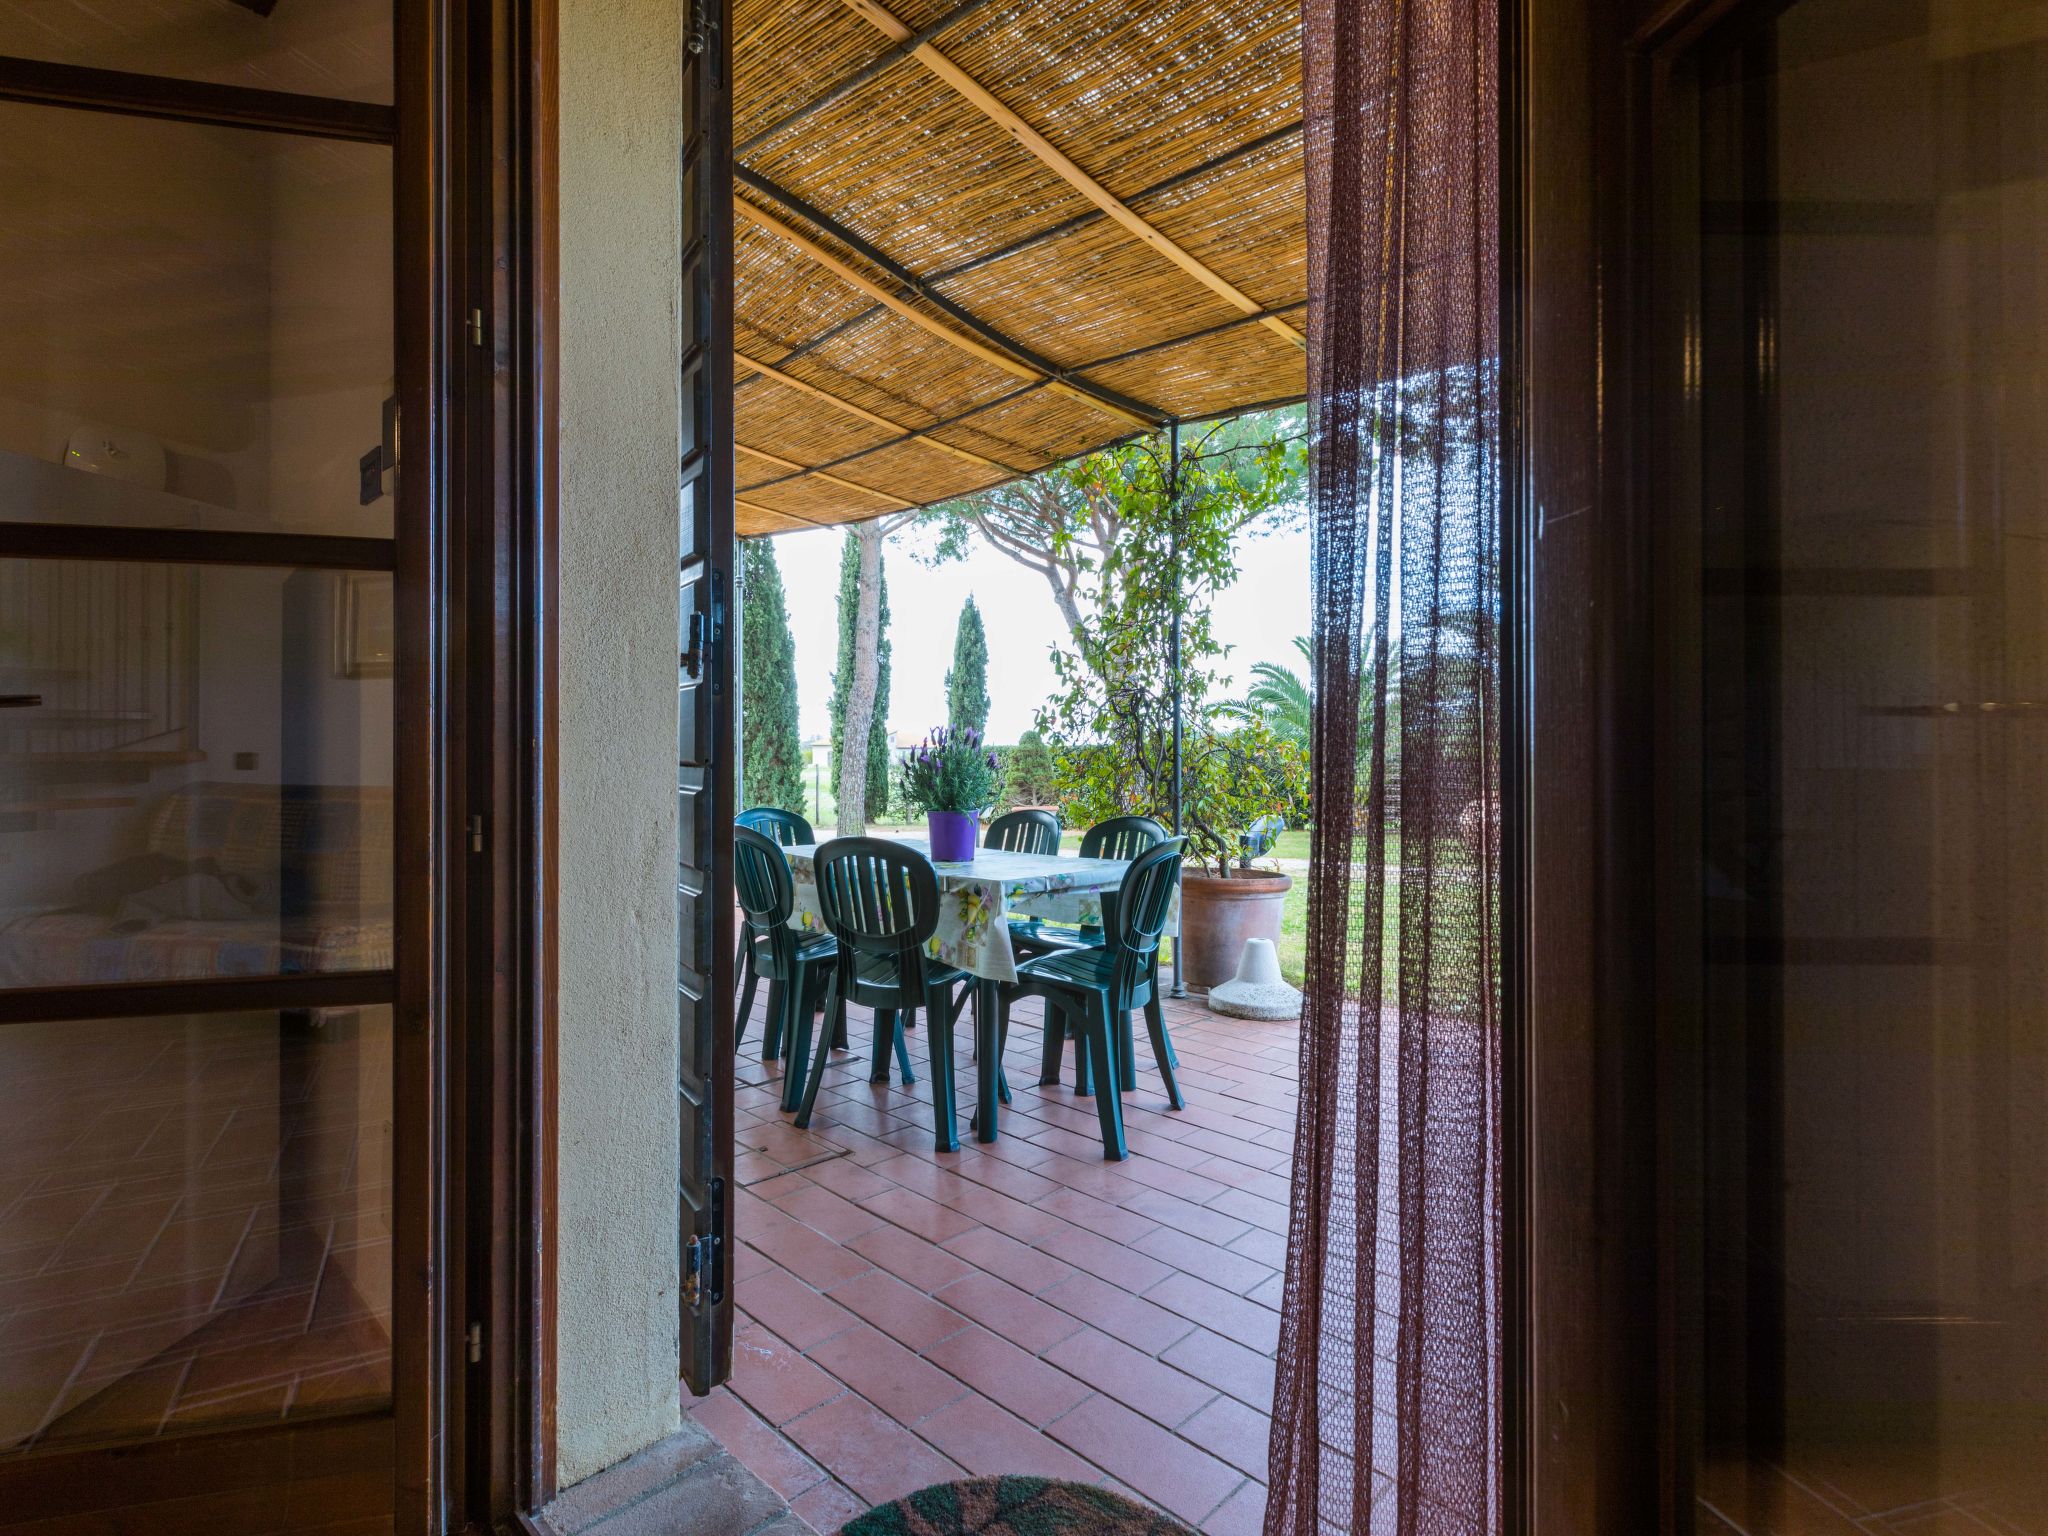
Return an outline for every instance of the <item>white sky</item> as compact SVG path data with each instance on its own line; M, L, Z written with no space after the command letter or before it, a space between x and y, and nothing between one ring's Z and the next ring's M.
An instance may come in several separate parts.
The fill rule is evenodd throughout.
M970 592L981 609L989 640L990 738L998 744L1014 743L1055 688L1049 648L1066 637L1063 623L1044 580L976 539L967 558L930 569L911 556L918 534L907 532L891 540L886 551L891 613L892 685L888 724L908 741L946 720L945 675L950 666L959 611ZM1305 526L1295 531L1239 539L1240 578L1216 602L1212 624L1217 638L1232 649L1222 668L1231 677L1222 694L1240 693L1253 661L1272 660L1301 669L1293 637L1307 633L1309 609L1309 536ZM837 632L838 573L843 532L823 530L775 536L796 648L800 728L806 740L826 733Z

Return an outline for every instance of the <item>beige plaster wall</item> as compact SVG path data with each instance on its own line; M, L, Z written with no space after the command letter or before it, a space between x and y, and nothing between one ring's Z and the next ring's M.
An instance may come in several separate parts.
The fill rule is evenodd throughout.
M674 0L562 0L560 11L560 724L558 1473L564 1487L618 1461L678 1427L675 981L678 469L677 290L680 7Z

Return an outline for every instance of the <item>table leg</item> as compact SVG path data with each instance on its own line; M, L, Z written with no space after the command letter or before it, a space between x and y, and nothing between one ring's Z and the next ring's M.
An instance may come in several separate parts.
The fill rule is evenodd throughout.
M998 986L994 980L978 977L975 981L975 1021L977 1048L978 1098L976 1129L977 1139L984 1143L994 1142L998 1137L999 1105L1001 1090Z

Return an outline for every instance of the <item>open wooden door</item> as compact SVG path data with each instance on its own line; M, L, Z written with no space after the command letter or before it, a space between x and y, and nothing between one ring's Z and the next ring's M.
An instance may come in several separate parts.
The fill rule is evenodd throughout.
M442 1268L437 1259L442 1012L435 968L442 895L436 557L449 503L440 429L442 251L429 217L443 85L424 44L432 8L412 0L343 0L320 6L165 5L104 14L11 7L0 24L0 328L7 360L0 402L0 1270L0 1522L269 1532L358 1517L408 1533L437 1528Z
M730 894L733 710L732 652L727 642L734 542L734 457L732 411L731 160L729 47L726 0L691 0L681 70L686 128L681 163L682 252L679 636L680 643L678 927L681 947L678 983L680 1153L680 1363L682 1380L701 1394L730 1374L732 1324L728 1195L732 1165L733 903Z

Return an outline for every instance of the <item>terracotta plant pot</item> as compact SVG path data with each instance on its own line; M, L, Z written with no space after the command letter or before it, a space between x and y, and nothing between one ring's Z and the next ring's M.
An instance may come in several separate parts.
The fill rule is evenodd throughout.
M1278 942L1286 896L1294 881L1285 873L1236 873L1226 879L1184 869L1181 894L1182 974L1186 985L1205 989L1232 979L1247 940L1256 937Z

